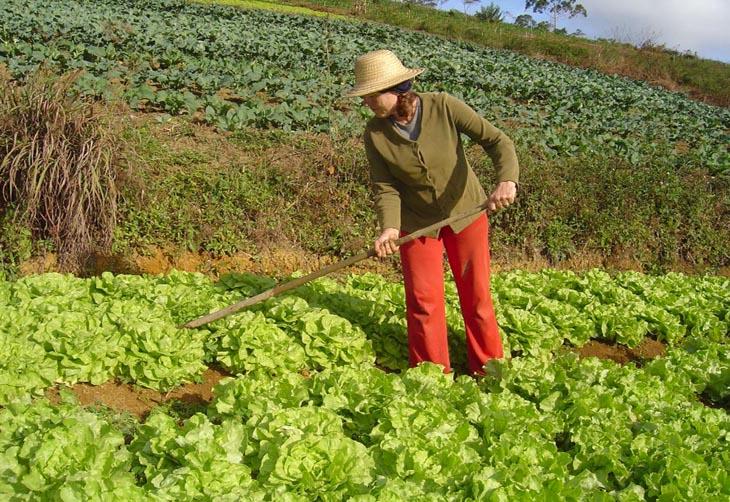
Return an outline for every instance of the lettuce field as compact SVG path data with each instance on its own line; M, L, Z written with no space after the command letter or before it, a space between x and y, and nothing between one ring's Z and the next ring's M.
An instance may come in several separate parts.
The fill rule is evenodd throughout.
M455 373L446 375L433 363L409 369L403 286L374 274L322 279L198 329L182 329L179 325L272 287L271 277L230 273L215 281L202 274L174 271L160 276L103 274L87 278L48 272L7 281L0 273L0 500L406 501L569 500L615 501L730 500L730 278L715 276L655 275L594 269L581 273L559 270L501 272L492 276L492 292L507 358L487 364L484 377L465 375L464 327L454 283L446 283L450 352ZM410 66L428 69L417 81L420 90L449 92L467 101L538 159L596 158L625 161L634 169L660 166L661 176L675 171L723 181L730 175L730 112L642 83L382 25L351 20L306 17L171 0L0 0L0 70L20 82L43 65L58 74L80 70L75 90L94 99L121 99L135 110L188 117L227 132L252 128L325 132L344 142L361 132L367 111L341 95L352 83L353 59L367 50L389 46ZM119 382L138 390L177 393L214 370L227 375L214 386L211 400L184 408L160 405L139 418L115 409L81 404L76 390ZM592 343L633 354L625 363L587 355ZM671 233L684 230L679 219L671 219ZM661 348L656 355L642 352L647 343ZM727 196L718 194L716 209L720 215ZM667 198L682 198L668 187Z
M354 275L342 280L323 279L197 330L178 329L179 324L272 286L270 278L232 273L215 283L201 274L175 272L165 276L104 275L87 279L51 273L0 283L0 496L10 500L452 500L718 500L730 497L730 421L727 410L730 387L730 279L716 277L650 276L627 272L612 276L598 269L581 274L563 271L511 272L494 275L492 286L508 359L488 364L485 378L445 374L433 364L405 370L407 355L402 286L374 274ZM226 369L232 376L219 381L210 404L183 418L161 407L130 427L75 402L70 392L61 390L62 401L53 403L43 396L49 387L116 379L164 391L199 378L209 364ZM578 357L574 350L593 338L636 347L647 335L667 344L663 356L620 365L604 359ZM447 283L448 319L455 367L464 366L463 329L453 283Z
M211 5L205 6L174 0L62 0L51 2L38 0L0 0L0 63L5 64L14 77L20 78L43 64L62 72L81 69L85 72L78 84L80 91L91 96L123 96L132 106L175 114L188 113L228 131L248 127L271 127L289 130L334 130L352 134L361 132L365 111L350 100L340 98L352 81L353 61L358 55L373 48L390 47L409 65L428 69L417 81L420 89L446 91L464 99L489 119L497 119L518 143L534 147L548 155L617 155L637 164L647 159L659 160L669 169L692 167L727 176L730 165L728 149L730 110L706 105L640 82L532 59L507 51L498 51L377 24L289 15Z

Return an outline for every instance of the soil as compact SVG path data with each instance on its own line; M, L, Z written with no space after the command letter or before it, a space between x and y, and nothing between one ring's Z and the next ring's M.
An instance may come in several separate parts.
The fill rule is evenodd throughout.
M85 383L74 384L70 389L76 397L80 405L85 406L103 405L118 412L127 412L135 416L140 420L144 420L152 409L166 402L176 401L195 406L206 406L213 398L212 389L221 379L231 375L220 368L209 368L202 374L202 383L192 383L181 386L167 393L163 393L153 390L115 381L111 381L97 386ZM53 402L59 402L59 387L54 387L47 392L47 397Z
M246 272L274 277L285 277L297 271L309 273L336 262L340 259L332 256L322 256L296 249L272 246L255 256L244 252L228 256L215 256L204 253L181 252L173 249L161 247L150 247L131 255L92 255L82 276L95 276L107 271L117 274L164 274L174 270L202 273L215 279L228 272ZM493 256L491 271L497 273L518 269L530 272L536 272L548 268L582 271L610 266L612 270L639 270L634 264L613 262L609 264L599 257L583 256L571 259L557 266L540 257L534 259L509 256ZM368 259L342 269L335 276L373 272L395 281L401 281L399 260L395 258L381 259ZM23 262L19 266L21 276L59 271L56 255L49 253ZM730 266L717 271L718 275L730 277Z
M662 357L665 353L666 347L664 343L658 341L647 337L636 347L632 349L625 346L605 342L596 340L591 340L586 344L574 350L582 357L597 357L601 359L609 359L621 364L625 364L629 362L634 362L640 365L645 361L659 357Z
M706 393L702 393L697 395L700 402L707 407L712 408L718 409L722 409L729 413L730 413L730 398L726 398L723 400L718 402L713 400Z
M278 247L270 247L255 257L243 251L230 256L217 257L203 253L180 252L158 247L151 247L138 254L123 256L97 255L91 256L83 276L95 276L107 271L117 274L164 274L174 270L203 273L215 280L224 274L232 272L246 272L273 277L285 277L297 271L310 273L340 260L336 257L315 255L304 251ZM399 266L396 259L387 259L383 260L369 259L345 268L335 275L360 274L368 272L378 273L392 280L400 280ZM21 263L20 268L20 276L60 271L55 254L50 253Z

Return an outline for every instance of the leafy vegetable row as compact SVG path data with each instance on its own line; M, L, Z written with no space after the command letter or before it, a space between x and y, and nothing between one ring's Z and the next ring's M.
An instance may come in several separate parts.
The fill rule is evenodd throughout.
M122 433L107 420L67 402L54 407L44 400L10 405L0 411L0 494L15 499L60 495L69 500L93 498L108 500L319 500L396 501L411 498L428 501L447 500L578 499L635 501L697 497L706 500L726 498L729 478L725 466L730 458L730 419L725 411L705 407L692 398L693 389L683 372L662 374L654 363L643 369L565 354L553 358L523 357L491 366L490 376L478 382L465 375L454 380L435 365L425 364L398 375L385 373L369 365L333 367L306 377L296 372L273 376L266 370L220 381L209 409L182 421L159 410L134 428L126 446Z
M493 289L506 341L514 357L490 363L482 380L443 374L439 366L428 364L398 373L386 373L373 364L377 360L400 366L406 360L402 286L372 274L349 277L344 283L323 279L197 331L176 329L181 322L272 286L272 279L235 273L215 284L202 275L176 272L160 278L106 274L89 280L51 273L0 284L0 348L5 356L0 364L0 495L15 500L46 498L124 500L173 500L203 498L230 500L468 500L529 498L619 500L698 497L705 500L727 497L730 423L726 410L705 407L698 398L726 406L730 397L730 354L727 333L730 299L727 279L718 277L648 276L630 272L611 276L597 269L583 274L550 270L538 273L510 272L493 276ZM162 390L193 379L213 360L238 376L220 381L208 408L183 420L160 409L124 432L110 417L77 406L63 390L64 401L56 406L37 396L53 382L102 381L115 377ZM634 322L670 343L665 356L638 367L578 356L559 348L565 341L578 345L607 325L621 326ZM455 286L447 282L448 316L454 347L463 346Z
M114 377L164 391L202 375L206 364L215 361L234 373L265 369L275 374L305 370L312 371L341 365L378 364L391 368L405 368L408 359L402 286L372 274L350 277L343 283L325 278L298 289L294 294L275 299L197 330L177 328L184 322L258 292L274 284L270 279L244 274L231 274L215 284L200 274L177 273L155 277L104 274L97 278L83 279L53 273L29 277L13 282L0 282L0 348L6 356L0 364L0 404L30 393L38 393L55 382L100 384ZM597 269L581 275L566 271L547 270L539 273L515 272L494 275L493 284L496 309L506 348L515 356L554 353L565 344L581 346L592 338L611 340L633 347L649 335L677 347L684 339L692 343L726 343L730 316L729 279L717 277L689 277L677 273L655 278L631 272L611 276ZM452 360L464 361L464 331L455 286L449 281L446 291Z

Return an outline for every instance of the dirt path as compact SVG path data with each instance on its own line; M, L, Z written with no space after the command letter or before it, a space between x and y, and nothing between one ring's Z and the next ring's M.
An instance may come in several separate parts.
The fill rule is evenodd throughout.
M149 247L142 253L120 256L97 255L90 258L85 276L99 275L106 271L118 274L164 274L174 270L203 273L214 279L228 272L246 272L273 277L285 277L297 271L310 273L340 260L331 256L320 256L297 249L274 247L265 250L256 256L243 252L228 256L218 257L203 253L196 253L160 247ZM494 256L492 262L492 272L498 273L517 269L532 272L537 272L546 268L566 269L578 272L604 266L598 257L582 257L567 261L556 267L543 258L532 259ZM360 274L368 272L376 273L394 281L401 281L400 262L396 257L381 260L369 258L342 270L334 275ZM49 253L20 263L20 275L27 275L58 271L56 255ZM613 263L615 270L632 270L630 264ZM719 270L719 275L730 276L730 268Z

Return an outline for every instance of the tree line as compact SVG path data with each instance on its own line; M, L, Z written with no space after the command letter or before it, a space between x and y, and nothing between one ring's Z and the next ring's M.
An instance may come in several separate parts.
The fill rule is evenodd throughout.
M564 17L587 16L587 9L576 0L525 0L525 10L538 14L545 14L549 15L549 21L536 21L530 13L513 16L493 2L483 7L473 15L478 19L488 22L504 22L506 16L514 17L514 24L525 28L536 29L544 29L557 32L565 32L565 29L558 29L558 20ZM404 0L404 2L432 7L442 6L447 0ZM465 15L470 6L482 3L482 0L461 0Z

